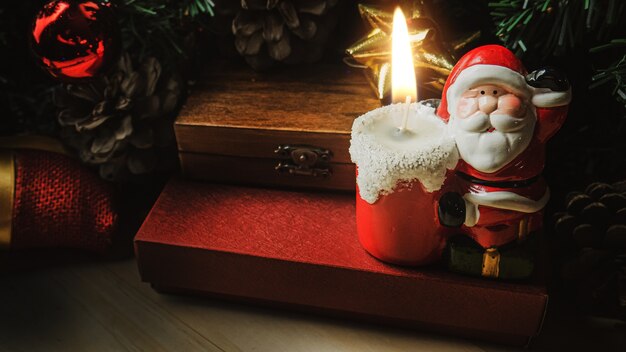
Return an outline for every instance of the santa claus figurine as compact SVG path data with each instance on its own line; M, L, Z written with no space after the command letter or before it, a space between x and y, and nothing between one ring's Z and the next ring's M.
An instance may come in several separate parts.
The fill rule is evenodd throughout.
M486 45L470 51L459 60L447 80L437 114L448 123L448 127L456 142L460 158L453 179L448 181L450 191L441 197L438 208L440 222L443 226L457 228L464 238L449 241L448 262L452 270L477 273L483 276L515 278L528 276L532 271L532 259L524 248L530 236L542 227L542 211L549 198L549 189L541 176L545 159L545 143L554 135L564 122L571 93L568 81L555 70L541 69L528 74L520 61L510 50L498 45Z

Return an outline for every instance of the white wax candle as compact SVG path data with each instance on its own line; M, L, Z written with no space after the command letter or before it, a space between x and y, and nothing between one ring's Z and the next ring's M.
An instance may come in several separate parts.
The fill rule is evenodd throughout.
M375 202L379 196L392 192L399 182L419 181L429 193L435 191L442 187L447 169L453 168L458 160L457 150L454 141L448 132L447 126L435 113L435 109L420 103L409 104L409 113L406 123L406 129L401 129L407 104L401 103L382 107L358 117L353 124L350 150L351 158L358 168L357 182L361 198L371 204Z

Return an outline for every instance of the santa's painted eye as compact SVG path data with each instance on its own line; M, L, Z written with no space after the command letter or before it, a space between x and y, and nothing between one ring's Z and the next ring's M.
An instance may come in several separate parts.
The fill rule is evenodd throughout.
M498 90L494 90L493 93L493 95L497 95L498 92L496 91Z
M484 95L485 93L485 91L483 90L479 92L481 93L479 94Z

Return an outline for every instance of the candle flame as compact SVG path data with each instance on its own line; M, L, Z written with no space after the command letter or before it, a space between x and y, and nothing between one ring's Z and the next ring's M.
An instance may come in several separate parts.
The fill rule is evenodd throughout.
M397 7L394 13L392 40L392 102L395 103L405 102L409 96L411 101L417 101L417 88L413 61L413 57L410 44L409 35L405 17L401 9Z

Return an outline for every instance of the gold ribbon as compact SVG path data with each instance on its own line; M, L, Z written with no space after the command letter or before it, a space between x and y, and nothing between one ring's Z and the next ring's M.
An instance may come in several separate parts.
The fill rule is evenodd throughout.
M499 275L500 258L500 254L497 249L498 248L493 247L485 250L483 254L482 276L486 277L497 278Z
M12 151L0 151L0 248L10 248L12 231L12 221L14 201L15 170L14 163L14 155Z
M455 43L446 43L438 37L441 32L436 22L428 16L424 3L420 0L415 0L406 8L409 36L414 59L414 64L420 85L439 95L443 88L446 79L453 67L456 60L452 52L458 50L479 36L479 31ZM391 90L391 77L390 73L391 55L391 41L393 22L393 12L366 5L360 3L358 7L361 17L373 28L367 35L346 49L347 58L343 61L350 66L368 69L367 77L378 98L382 99L389 95Z
M50 137L33 135L27 136L14 136L0 137L0 149L5 149L16 150L23 149L47 151L68 156L72 156L72 153L58 140Z

